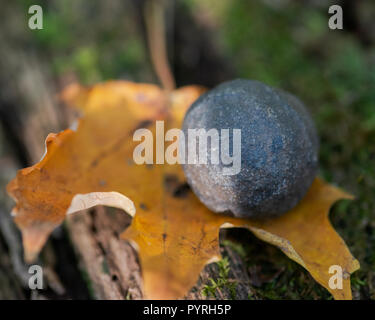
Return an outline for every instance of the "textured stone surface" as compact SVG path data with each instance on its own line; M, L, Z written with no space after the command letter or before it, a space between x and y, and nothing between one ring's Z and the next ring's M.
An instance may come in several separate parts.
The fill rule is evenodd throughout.
M183 168L189 184L197 196L207 207L216 212L230 212L239 217L265 218L280 215L293 208L303 197L309 188L316 174L318 163L318 152L319 142L313 122L301 101L294 96L281 90L275 89L258 81L238 79L224 83L203 95L191 106L184 119L183 128L186 138L189 130L203 128L207 130L214 128L219 129L241 129L241 171L235 175L223 175L222 171L224 164L215 165L210 163L206 164L184 164ZM232 130L230 130L230 141L233 141ZM210 147L206 155L210 158Z

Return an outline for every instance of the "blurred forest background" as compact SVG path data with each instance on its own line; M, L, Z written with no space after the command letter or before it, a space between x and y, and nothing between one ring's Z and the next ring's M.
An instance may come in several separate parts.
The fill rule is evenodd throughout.
M177 86L197 83L211 88L223 81L239 77L254 79L288 90L301 98L309 108L316 123L321 141L320 158L320 175L330 182L356 195L355 201L342 201L335 205L331 212L332 223L348 245L352 253L361 262L361 269L351 277L354 299L375 299L375 51L375 2L371 0L338 0L334 1L312 0L174 0L166 2L166 14L168 53ZM69 116L58 100L58 94L65 85L74 81L90 84L111 79L124 79L141 82L158 83L150 58L143 12L146 0L58 0L32 1L1 1L0 23L0 299L76 299L97 298L89 277L65 226L54 232L40 258L46 272L47 289L33 293L27 287L27 266L23 263L20 236L13 223L9 214L13 204L5 192L5 186L15 175L17 169L30 165L39 160L44 151L44 139L49 132L56 132L67 127ZM332 299L327 291L318 285L303 268L290 260L277 249L258 240L246 230L232 230L221 233L221 244L224 251L236 254L246 275L247 297L231 294L230 298L263 299ZM328 7L332 4L341 4L344 14L344 30L329 30L328 25ZM41 5L44 13L43 30L28 29L28 7L33 4ZM231 271L227 272L225 262L232 269L233 263L229 260L214 267L210 277L232 277ZM199 289L204 297L221 297L203 276Z

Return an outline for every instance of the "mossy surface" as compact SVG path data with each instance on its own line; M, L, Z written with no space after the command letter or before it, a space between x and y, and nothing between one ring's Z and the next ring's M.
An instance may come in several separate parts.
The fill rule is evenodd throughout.
M320 155L320 176L352 193L357 198L353 201L340 201L332 209L330 215L334 227L343 238L356 258L360 261L361 269L352 275L353 298L358 299L375 299L375 154L375 49L374 42L366 42L353 30L332 30L328 29L328 4L316 6L300 4L296 1L277 7L267 5L262 1L230 1L213 15L221 23L218 32L228 59L232 59L239 76L263 81L268 84L278 86L291 92L301 98L309 108L317 126L321 142ZM258 265L265 269L268 264L273 268L286 268L276 279L262 285L257 290L258 298L283 299L331 299L330 295L313 280L304 269L292 262L281 254L252 238L250 243L235 244L241 246L249 265ZM375 13L375 6L368 3L357 9L363 13L366 9ZM357 17L364 25L367 21L365 15Z

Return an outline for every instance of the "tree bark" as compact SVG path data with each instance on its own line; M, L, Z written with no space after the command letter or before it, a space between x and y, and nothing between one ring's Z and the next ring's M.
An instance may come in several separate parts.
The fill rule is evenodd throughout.
M142 276L137 253L129 243L119 238L120 233L130 224L132 218L120 210L100 206L91 210L86 210L69 217L67 223L70 236L80 258L81 266L89 276L91 289L96 299L142 299ZM224 247L223 254L228 257L230 265L229 281L236 283L236 299L247 299L251 292L250 280L245 266L240 257L230 247ZM206 266L200 275L196 284L184 298L189 299L207 299L202 294L202 290L205 285L210 283L210 277L215 280L218 276L218 266L214 263ZM232 293L224 287L223 290L217 290L216 299L231 299Z

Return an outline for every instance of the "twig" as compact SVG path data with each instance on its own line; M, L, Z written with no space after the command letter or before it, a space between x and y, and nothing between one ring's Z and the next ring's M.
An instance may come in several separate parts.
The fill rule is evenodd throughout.
M175 82L168 60L166 38L166 34L164 17L165 9L165 2L162 0L147 0L145 4L144 10L149 48L152 62L159 80L166 91L172 91L175 87Z

